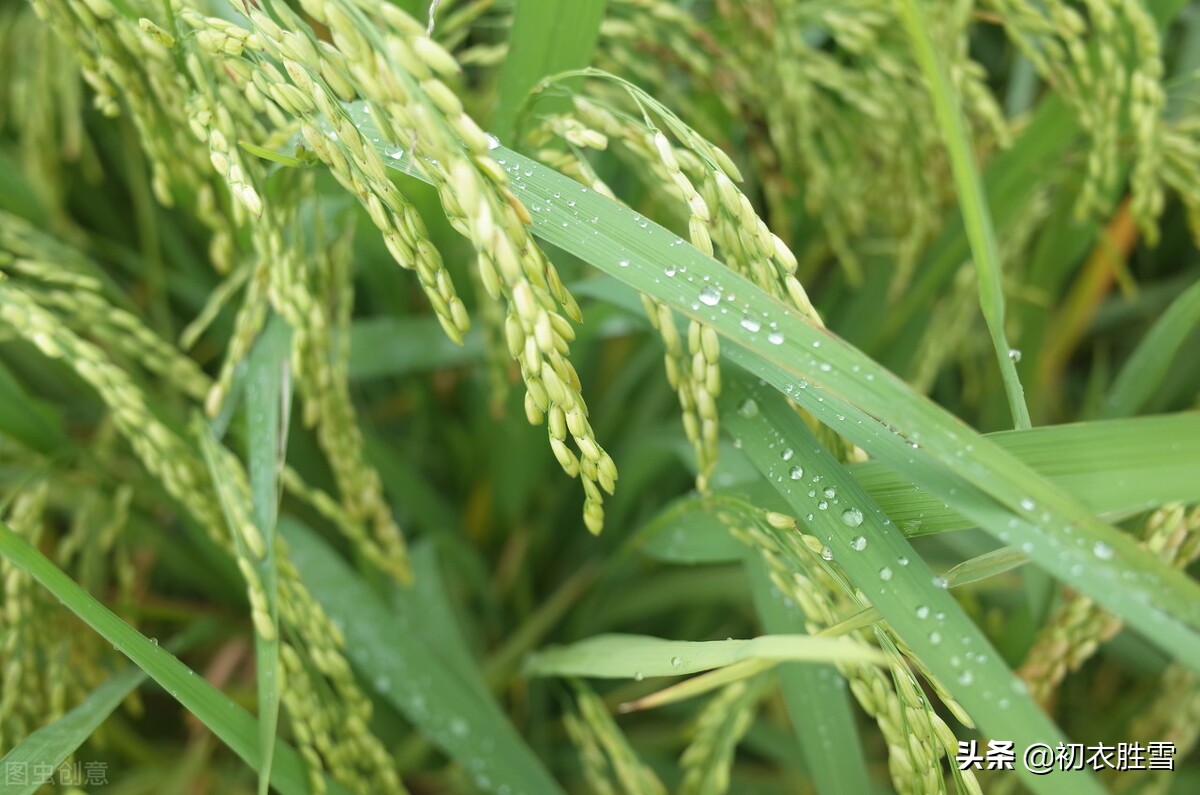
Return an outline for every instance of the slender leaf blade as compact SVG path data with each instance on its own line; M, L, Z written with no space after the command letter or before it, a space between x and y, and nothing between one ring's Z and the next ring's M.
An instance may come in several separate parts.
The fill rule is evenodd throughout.
M1005 306L996 236L982 183L975 165L959 99L943 64L939 58L920 4L921 0L902 0L901 15L920 66L932 95L935 113L949 154L960 206L976 267L981 309L990 333L1016 428L1023 429L1031 426L1028 410L1004 329Z
M867 792L871 790L866 760L844 678L833 665L782 664L778 672L785 703L808 771L819 793L830 795L838 793ZM764 630L773 634L805 632L805 618L797 605L787 604L771 582L761 556L751 550L746 556L746 571L751 583L755 607Z
M0 770L6 771L5 780L0 782L0 795L32 795L75 750L86 741L119 705L146 677L146 673L135 667L116 674L94 690L81 702L56 721L33 732L0 759ZM34 772L22 782L16 781L17 776L7 776L8 771ZM36 774L39 770L48 771L43 779Z
M551 75L587 66L595 48L605 8L605 0L518 0L510 34L508 53L501 71L498 104L492 126L496 135L507 142L516 131L519 115L529 93L540 80Z
M719 641L674 641L655 637L614 633L595 636L570 645L545 649L531 656L525 665L525 674L536 677L557 676L576 676L602 678L633 678L676 676L721 668L750 660L772 660L776 661L881 663L885 659L875 649L841 639L829 639L806 635L765 635L754 638Z
M435 647L417 641L416 621L381 598L308 528L287 515L280 520L279 529L288 542L291 559L314 596L333 620L339 623L346 638L350 662L381 697L397 708L438 747L472 771L479 787L492 792L562 793L561 789L517 733L494 700L482 697L478 687L460 677L458 664L447 663L439 651L446 649L445 643Z
M1200 279L1178 296L1152 326L1125 364L1109 392L1100 412L1100 417L1109 418L1131 415L1144 405L1164 379L1179 349L1192 331L1200 322Z
M727 343L723 355L763 379L873 455L907 471L912 479L961 509L1004 543L1019 543L1038 565L1098 601L1195 669L1200 669L1200 587L1184 574L1166 566L1124 534L1095 519L1087 508L828 330L819 327L665 229L551 169L498 146L492 156L511 176L511 188L530 210L534 234L695 320L711 325ZM375 139L386 164L415 173L408 156ZM371 139L369 115L350 105L350 111ZM741 320L753 315L762 332L748 333Z
M159 684L254 770L260 768L261 752L257 734L257 721L247 712L164 649L141 634L86 592L48 559L4 524L0 522L0 554L28 573L68 608ZM279 742L271 775L271 785L285 795L306 795L309 791L307 774L303 760L291 746ZM326 788L335 795L345 795L346 790L334 780L326 779Z
M742 440L744 449L808 533L824 540L832 557L856 586L989 736L1013 740L1019 749L1040 742L1053 743L1062 736L1029 695L983 634L946 590L935 583L933 572L856 481L824 448L792 408L779 396L740 377L730 384L728 402L739 408L723 413L728 430ZM1049 793L1098 793L1102 791L1089 775L1058 776L1052 782L1022 770L1024 780L1033 791ZM795 465L804 469L802 480L787 475ZM785 464L779 450L792 449L794 454ZM754 412L744 410L747 399L753 401ZM816 498L806 496L809 490L815 491Z
M284 466L290 403L290 376L291 330L281 316L273 315L248 357L244 398L247 417L248 476L250 481L252 514L265 542L265 557L254 563L265 592L270 620L275 628L274 636L269 639L256 631L255 638L257 683L259 704L260 744L265 750L259 781L259 795L267 795L274 752L281 700L282 676L280 667L276 548L275 541L281 477Z

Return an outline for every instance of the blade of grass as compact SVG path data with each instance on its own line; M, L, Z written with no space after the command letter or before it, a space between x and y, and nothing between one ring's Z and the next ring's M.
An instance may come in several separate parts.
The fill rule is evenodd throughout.
M1130 209L1130 198L1122 202L1098 235L1093 248L1083 265L1070 279L1056 309L1046 322L1053 332L1044 336L1037 358L1037 368L1034 374L1038 394L1044 405L1039 407L1040 413L1052 416L1061 413L1061 388L1069 361L1075 356L1086 336L1096 314L1111 292L1119 274L1127 269L1127 262L1140 235Z
M465 334L462 345L455 343L439 333L437 321L430 318L412 317L379 317L360 320L352 324L349 364L349 377L355 381L456 366L480 360L485 353L483 333L476 329Z
M535 235L691 317L710 325L727 341L723 355L763 379L873 455L909 473L916 482L963 511L1004 543L1020 543L1036 562L1126 620L1186 664L1200 670L1200 588L1183 574L1165 566L1126 536L1094 518L1086 508L981 435L919 394L844 340L816 326L671 233L555 171L499 146L491 153L510 174L512 189L530 211ZM374 141L386 163L401 170L414 171L405 154L379 139ZM371 118L354 105L347 108L371 139ZM760 319L761 333L747 333L740 320L749 315Z
M983 186L972 156L970 140L966 131L959 99L937 54L919 0L904 0L901 4L903 21L933 99L935 113L950 159L960 205L975 264L982 313L990 333L1016 429L1030 428L1031 424L1022 388L1010 350L1004 326L1005 308L1000 264L994 229Z
M0 554L29 574L93 629L152 678L254 770L260 769L261 751L257 735L257 722L251 715L168 652L127 624L79 586L47 558L0 521ZM302 758L291 746L279 742L271 775L271 785L285 795L307 795L309 791L306 769ZM331 795L346 795L346 790L334 780L326 779L326 785Z
M349 378L356 381L450 368L482 361L486 352L482 331L469 330L460 346L444 336L437 321L427 317L372 317L356 320L351 327L351 351L349 361ZM605 339L628 334L632 328L646 326L623 322L606 324L593 331ZM590 281L567 285L573 294L580 295Z
M996 156L988 165L985 175L986 196L1001 235L1016 222L1040 183L1029 178L1030 174L1046 172L1063 161L1068 149L1080 135L1079 124L1059 95L1051 92L1041 104L1012 147ZM918 269L919 276L901 300L889 310L878 332L866 347L872 351L898 336L946 285L958 267L971 253L962 224L955 218L949 220L942 234ZM1186 5L1188 0L1150 0L1146 5L1159 27L1163 32Z
M863 793L871 791L867 763L844 679L833 665L781 664L778 670L783 696L805 765L819 793L830 795L838 793ZM765 565L757 552L744 553L747 575L751 583L754 603L763 629L771 634L805 632L805 617L797 605L787 603L771 582Z
M702 695L730 683L755 676L779 665L778 660L759 658L752 658L708 671L642 697L619 705L618 710L625 713L650 709L675 703Z
M135 666L115 674L95 689L82 701L57 720L32 732L0 759L0 771L35 771L34 775L20 782L9 780L8 774L0 784L0 795L32 795L68 757L82 745L125 699L128 695L145 681L147 673ZM174 654L189 646L214 626L208 622L196 623L182 634L164 645ZM46 777L38 780L37 770L47 771Z
M719 641L676 641L647 636L614 633L595 636L569 645L548 648L531 655L524 668L525 675L533 677L570 676L641 679L647 677L675 676L721 668L750 660L813 662L831 662L883 663L884 659L876 649L860 644L805 635L765 635L754 638Z
M1085 505L1096 516L1121 517L1172 502L1200 501L1200 414L1175 415L1071 424L989 434L987 438ZM743 548L709 512L704 498L692 496L678 499L645 524L639 532L639 549L644 555L663 562L687 565L728 562L739 559ZM914 486L907 474L878 460L848 464L848 471L908 538L971 528L977 524L942 500L936 493ZM734 486L757 503L769 498L770 485L757 481ZM730 449L723 452L723 464L740 452Z
M987 438L1086 506L1096 516L1123 516L1174 501L1190 502L1200 499L1200 414L1181 414L1119 421L1090 422L988 434ZM848 469L908 537L973 527L976 523L946 504L939 495L923 489L915 491L906 472L876 461L852 464Z
M708 511L704 497L688 496L674 501L639 530L639 551L652 559L674 564L691 565L739 561L746 551L744 545L732 538L725 527Z
M956 565L944 574L937 577L937 585L949 589L976 582L1013 570L1028 563L1028 558L1022 553L1009 547L1005 547L975 557ZM837 636L868 626L884 618L877 608L871 607L849 616L828 627L819 634L826 636Z
M70 442L62 416L52 405L39 400L30 395L4 364L0 361L0 434L5 435L38 452L50 455L65 449Z
M276 631L270 639L256 632L255 637L257 683L259 704L260 746L265 750L259 780L259 795L267 795L277 733L282 687L279 653L279 634L275 537L280 490L280 478L285 464L287 432L290 409L290 376L291 330L281 316L273 315L248 357L244 398L247 417L246 432L252 515L264 539L266 551L264 557L254 563L265 592L271 622Z
M33 795L70 755L91 736L116 708L146 677L145 671L133 667L116 674L94 690L80 703L56 721L33 732L0 759L0 770L6 771L5 780L0 783L0 795ZM33 775L18 782L16 776L8 776L7 771L34 771ZM44 776L37 775L38 770L45 771Z
M988 736L1012 739L1018 748L1039 742L1053 743L1062 737L959 604L938 584L928 566L856 481L820 444L802 420L782 398L741 377L727 384L726 404L737 408L722 413L727 430L743 441L743 449L784 500L807 532L825 540L833 560L963 707L977 721ZM1051 782L1021 770L1025 783L1037 793L1098 793L1102 791L1090 776L1058 776ZM805 494L813 487L820 489L826 509ZM805 473L799 480L789 474L798 465ZM784 462L780 450L793 449L793 456ZM755 411L744 411L747 400L754 401Z
M465 679L459 672L474 662L460 659L450 662L445 658L458 644L414 642L424 619L402 609L404 598L387 603L309 529L287 515L279 521L279 530L288 542L292 560L315 598L341 627L346 639L350 662L380 698L395 706L440 749L471 771L479 788L493 792L562 793L561 789L510 724L505 714L476 677Z
M1060 296L1099 238L1104 234L1104 225L1095 218L1077 219L1075 209L1084 177L1081 166L1064 181L1063 186L1027 260L1022 278L1022 290L1028 295ZM1051 309L1043 302L1025 301L1012 304L1013 327L1020 329L1020 347L1024 351L1017 369L1025 379L1026 395L1035 422L1045 416L1050 403L1041 391L1043 384L1038 375L1042 370L1041 357L1047 337L1058 333ZM1115 186L1102 197L1107 206L1115 206L1119 203L1126 176L1122 172Z
M605 0L517 0L507 55L500 74L498 103L492 125L493 131L502 141L509 141L517 131L519 116L525 106L527 96L537 83L547 76L588 66L594 52L605 7ZM569 106L569 99L552 97L542 101L549 103L546 110L566 110Z
M1178 296L1154 324L1129 357L1111 388L1100 411L1100 416L1106 418L1125 416L1135 413L1141 408L1162 382L1183 342L1200 321L1200 279Z
M438 551L434 543L423 539L412 551L412 563L415 576L412 587L396 586L391 589L391 605L396 614L404 616L416 624L411 630L414 636L421 638L430 648L480 700L491 700L491 694L458 625L453 606L448 597L438 558Z

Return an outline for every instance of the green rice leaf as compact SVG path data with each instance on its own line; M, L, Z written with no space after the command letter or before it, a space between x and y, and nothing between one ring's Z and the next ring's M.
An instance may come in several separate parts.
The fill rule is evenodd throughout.
M866 792L871 789L866 760L845 680L834 666L784 663L777 668L784 700L805 765L819 793L830 795L837 793ZM798 605L786 602L771 582L765 565L758 552L743 548L747 576L751 583L755 607L764 630L773 634L805 632L805 618Z
M1003 542L1019 544L1040 566L1085 593L1193 667L1200 670L1200 588L1185 575L1166 566L1124 534L1094 518L1085 506L907 385L839 337L817 326L661 227L564 176L501 146L492 155L512 176L512 189L531 211L534 234L690 317L711 325L726 342L722 355L763 379L874 456L908 472L910 478L967 515ZM412 172L407 156L372 135L369 116L353 105L350 110L390 166ZM753 316L761 332L748 333L741 320Z
M678 702L699 696L731 683L752 677L774 668L780 664L774 659L752 658L707 671L630 702L626 702L620 705L620 711L629 712L654 708Z
M0 361L0 433L9 437L43 454L52 454L65 448L69 442L63 418L52 406L36 399L25 390L4 364Z
M85 742L127 696L145 680L146 673L136 667L127 669L114 676L98 687L76 706L56 721L33 732L0 759L0 771L47 771L46 776L38 781L36 773L20 784L7 776L0 783L0 795L32 795L77 748Z
M496 702L460 671L469 661L447 656L455 647L444 642L432 644L417 641L421 619L404 609L404 598L389 605L308 528L286 515L278 525L289 544L292 560L315 598L341 627L347 643L349 660L377 695L401 711L432 743L472 772L478 787L490 792L558 793L562 791L514 729Z
M254 770L260 769L262 756L257 729L258 722L251 715L164 649L127 624L73 581L47 558L12 531L6 524L0 523L0 554L29 574L73 612L160 685ZM306 771L300 755L288 745L279 742L271 772L271 785L285 795L305 795L309 792ZM346 790L328 778L325 784L332 795L345 795Z
M844 640L819 638L805 635L766 635L754 638L719 641L675 641L642 635L604 634L565 646L548 648L530 656L525 667L526 675L536 677L559 676L577 676L601 678L634 678L674 676L721 668L751 660L770 661L883 663L885 659L876 649Z
M985 437L1083 504L1095 516L1118 518L1175 501L1200 500L1200 414L1180 414L1113 421L1080 423L990 434ZM927 489L916 489L900 471L879 461L850 464L849 469L890 518L910 537L973 527L975 523Z
M248 477L250 481L253 517L262 534L266 549L264 559L254 562L265 591L271 621L275 627L274 637L267 639L257 632L255 636L257 682L259 702L260 744L265 750L260 776L259 795L267 795L274 752L281 699L282 675L279 656L279 630L277 597L276 526L280 493L280 481L286 457L287 428L290 409L290 376L291 330L281 316L274 314L248 357L244 397L247 420Z
M6 771L5 780L0 781L0 795L32 795L48 777L36 780L36 774L28 776L28 784L8 780L7 771L23 771L27 773L38 770L54 771L89 738L122 702L145 681L147 674L136 666L118 672L96 688L82 701L54 722L38 729L26 737L0 759L0 770ZM190 645L214 627L209 621L195 624L165 645L174 654Z
M1184 342L1200 322L1200 279L1178 296L1152 326L1125 364L1109 392L1100 411L1100 417L1110 418L1130 415L1137 412L1153 394L1164 379Z
M806 533L825 539L832 560L844 570L848 578L989 736L1012 739L1018 747L1061 739L1061 734L1033 700L984 635L935 577L924 561L853 477L823 448L801 418L781 396L740 377L727 386L729 411L723 414L728 430L743 441L743 449L784 500ZM1036 793L1098 793L1103 790L1087 775L1047 779L1024 772L1023 779ZM794 450L786 464L781 457L782 450ZM790 476L797 466L804 471L800 479ZM821 497L820 503L806 495L811 489Z
M639 532L644 538L638 545L641 553L652 559L675 564L690 565L738 561L744 555L745 547L730 535L727 529L708 510L706 501L699 497L685 497L673 502Z
M981 309L990 333L1016 427L1023 430L1031 426L1028 410L1004 329L1005 307L996 237L983 186L974 162L958 96L937 53L920 5L921 0L904 0L901 4L901 14L919 63L932 93L935 114L948 150L965 226L976 266Z
M1200 414L1184 414L1082 423L994 433L985 436L1076 499L1097 516L1119 518L1173 502L1200 501ZM683 565L726 562L739 559L743 548L711 514L704 498L686 496L671 504L643 528L639 550L652 559ZM848 464L846 468L908 538L971 528L978 525L927 489L915 487L906 474L878 460ZM770 499L771 487L762 480L734 487L759 504ZM723 463L739 452L730 449L724 453Z
M477 361L484 355L484 342L482 332L474 329L465 335L461 345L453 342L440 333L437 321L431 318L413 317L379 317L356 321L351 328L351 341L349 363L349 375L351 379L360 380L405 374L455 366Z
M605 8L605 0L518 0L509 39L508 53L501 71L498 104L493 121L493 132L507 142L516 133L529 93L544 77L587 66L595 48ZM566 102L556 97L549 100L547 110L562 110Z

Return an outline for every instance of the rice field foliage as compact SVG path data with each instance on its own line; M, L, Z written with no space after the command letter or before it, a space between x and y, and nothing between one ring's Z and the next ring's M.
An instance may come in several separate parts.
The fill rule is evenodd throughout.
M0 792L563 793L1178 793L1196 791L1200 715L1200 365L1200 6L1176 0L746 0L0 0ZM1034 746L1171 743L1171 769L1099 763L1041 777L1024 767L1021 751ZM1013 742L1013 767L959 764L964 743Z

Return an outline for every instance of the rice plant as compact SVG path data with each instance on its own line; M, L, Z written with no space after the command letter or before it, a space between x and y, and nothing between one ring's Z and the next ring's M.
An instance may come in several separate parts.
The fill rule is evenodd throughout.
M1200 787L1200 415L1200 5L1174 0L434 0L0 0L0 793L680 793L1188 793Z

